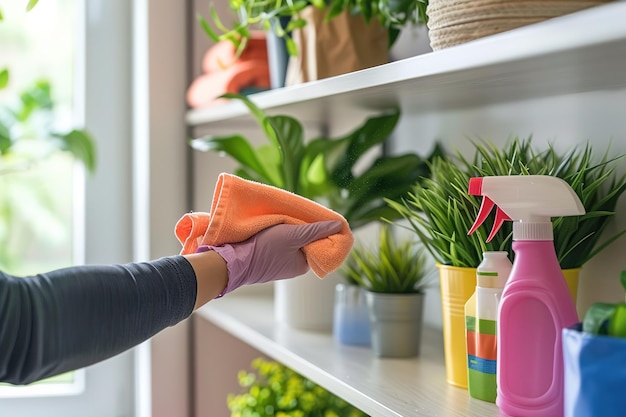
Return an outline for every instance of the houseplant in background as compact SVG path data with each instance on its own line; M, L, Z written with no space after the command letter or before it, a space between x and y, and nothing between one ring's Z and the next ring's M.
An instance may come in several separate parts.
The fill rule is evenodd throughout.
M439 144L435 145L430 155L422 157L414 153L407 153L400 155L382 155L370 161L367 153L389 139L400 117L400 113L396 108L368 118L359 126L341 138L320 137L305 142L303 125L295 118L284 115L268 115L245 96L228 94L224 97L240 100L247 106L268 139L268 143L254 148L246 138L237 133L221 136L209 136L190 140L191 147L200 151L222 153L236 160L240 164L234 173L240 177L285 189L307 198L320 202L344 216L353 230L384 217L388 219L398 219L402 216L387 204L386 200L399 202L412 187L430 175L429 161L444 155L444 150ZM355 166L365 164L356 173Z
M257 357L251 364L252 372L240 371L238 375L239 384L245 391L241 393L229 395L227 399L229 409L232 417L263 416L278 416L337 417L368 417L365 413L306 378L280 363Z
M5 268L18 268L17 263L32 238L23 238L27 236L38 236L45 238L53 235L58 222L54 204L53 191L41 183L41 178L33 174L36 168L62 153L66 153L74 157L91 173L95 168L95 149L93 141L88 132L78 129L57 129L54 124L55 120L55 108L50 83L41 79L22 92L13 104L0 107L0 196L0 235L4 241L0 245L0 264ZM0 85L8 80L8 71L0 75Z
M224 24L212 6L209 12L212 24L199 14L198 19L206 34L215 42L226 40L233 42L239 50L243 50L253 28L261 28L271 36L275 36L285 41L285 49L291 58L288 85L328 77L362 69L388 62L388 50L406 25L426 23L416 1L365 1L359 0L337 1L311 0L266 2L257 0L230 0L228 4L239 20L231 27ZM315 45L315 50L309 50L308 45Z
M586 214L578 217L554 219L554 240L558 258L574 299L578 281L578 272L582 265L626 232L622 231L601 242L602 233L614 213L617 201L626 189L626 175L618 176L615 171L624 154L610 159L607 151L599 160L594 156L590 145L574 148L561 155L552 146L540 152L533 147L532 138L525 139L513 138L501 149L486 141L474 141L475 151L473 158L467 158L459 153L446 159L438 159L431 163L431 176L415 186L402 203L390 202L391 206L403 215L412 230L437 262L440 270L440 276L447 378L450 384L467 387L466 360L464 349L464 329L463 305L471 295L476 284L475 269L480 262L483 252L506 250L513 261L514 255L511 249L511 225L507 223L489 244L483 231L468 237L467 233L479 211L480 200L468 195L469 178L496 175L552 175L562 178L575 190L585 207ZM482 230L491 230L493 219L487 219L488 225Z
M427 159L412 153L394 156L382 155L370 162L368 152L389 138L395 127L400 115L398 110L393 109L380 115L367 118L363 123L345 136L338 138L318 138L305 142L303 125L294 118L284 115L269 116L247 98L240 95L228 95L227 97L243 101L254 115L269 143L254 148L246 138L239 134L207 137L191 140L191 146L197 150L224 153L238 162L239 166L234 173L240 177L285 189L325 205L344 216L353 230L385 217L396 219L401 217L384 200L399 201L420 178L429 176L428 160L444 153L438 145ZM328 330L332 325L334 287L339 278L337 273L321 281L309 275L291 280L284 280L275 285L277 320L293 327L315 330ZM358 174L355 169L355 164L364 165Z
M423 317L424 290L427 285L427 259L425 250L411 239L393 237L391 231L391 226L385 224L380 230L378 242L375 248L369 248L361 243L357 244L350 253L348 261L344 265L346 274L361 287L365 290L370 322L372 347L378 357L411 357L419 355Z

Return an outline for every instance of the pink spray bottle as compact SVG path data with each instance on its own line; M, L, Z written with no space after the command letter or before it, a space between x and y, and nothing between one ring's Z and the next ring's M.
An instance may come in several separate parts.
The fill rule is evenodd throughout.
M577 311L558 262L554 246L551 217L581 215L586 213L577 195L566 182L556 177L539 175L522 175L518 176L495 176L470 179L469 194L484 196L479 214L469 233L473 233L487 217L493 206L497 207L493 228L487 240L491 240L505 220L513 220L513 248L515 256L509 279L503 291L498 311L497 330L497 394L496 403L504 415L518 417L554 417L563 415L563 363L561 351L561 330L578 322Z

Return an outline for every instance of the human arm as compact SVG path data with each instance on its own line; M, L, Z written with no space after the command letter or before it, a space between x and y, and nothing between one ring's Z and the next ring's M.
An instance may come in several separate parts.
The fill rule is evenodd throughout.
M146 340L161 330L188 317L192 311L219 295L243 285L297 276L309 269L300 248L307 243L337 232L341 225L336 222L321 222L303 226L277 225L263 231L244 242L218 247L202 253L168 257L150 262L110 265L76 266L25 278L18 278L0 272L0 381L24 384L67 371L83 367L111 357Z
M181 255L148 262L119 265L93 265L72 267L20 279L0 272L0 380L16 384L24 384L101 361L124 351L148 339L159 331L188 317L192 310L196 297L196 278L191 264Z

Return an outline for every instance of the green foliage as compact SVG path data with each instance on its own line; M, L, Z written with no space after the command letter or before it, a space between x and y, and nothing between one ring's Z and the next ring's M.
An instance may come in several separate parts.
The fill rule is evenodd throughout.
M416 0L416 4L417 12L419 16L420 20L423 24L427 24L428 22L428 16L426 12L428 6L429 0Z
M9 73L8 69L4 68L5 69L0 70L0 89L4 89L8 84L9 80Z
M606 335L616 337L626 337L626 303L615 303L611 304L607 303L595 302L589 308L584 317L582 325L582 330L587 333ZM626 270L621 272L620 280L623 288L626 290Z
M344 273L350 282L354 282L363 288L371 292L396 294L415 293L423 292L427 284L426 278L427 272L427 261L425 249L414 241L407 239L398 240L393 237L389 225L382 225L380 232L378 246L374 249L368 248L361 241L353 248L343 268Z
M426 22L426 16L421 7L421 0L342 0L338 1L324 0L277 0L273 1L259 0L229 0L229 6L238 17L238 21L231 27L225 25L211 4L209 14L213 24L209 23L202 15L198 14L197 18L202 28L209 38L216 42L226 40L233 43L239 53L244 49L247 41L250 37L250 31L255 28L273 32L279 37L285 39L289 55L297 55L297 48L289 34L294 30L304 27L308 22L297 14L309 5L322 9L328 9L326 20L330 20L345 11L350 11L353 15L361 14L367 23L376 18L389 32L389 46L393 45L403 27L408 24L422 24ZM289 18L286 27L282 26L280 21L285 18Z
M413 230L426 249L439 264L463 267L477 267L481 260L483 251L504 250L504 240L506 239L505 224L499 234L489 243L485 243L487 235L483 232L491 227L491 219L487 219L484 225L471 235L467 235L479 211L480 201L466 193L471 175L460 167L454 159L437 158L431 164L431 177L416 185L402 202L388 201L389 205L399 213L408 221L408 229Z
M26 11L29 11L33 9L37 4L39 0L29 0L29 1L26 7ZM4 16L1 9L0 10L0 21L1 23L4 19ZM1 84L0 86L0 90L2 88Z
M0 175L30 168L39 161L47 159L51 155L59 151L68 152L76 158L92 173L95 168L95 146L89 133L83 130L57 131L53 128L54 116L54 104L52 98L50 85L47 81L41 80L36 82L29 88L20 94L17 105L10 107L0 107Z
M245 103L260 125L269 142L255 149L243 135L214 136L191 140L191 146L200 151L222 152L240 163L235 174L244 178L281 188L320 202L343 215L353 229L374 221L379 221L382 217L399 218L398 213L391 209L384 200L400 201L414 184L430 174L427 161L444 153L438 145L426 160L415 154L409 153L397 156L381 156L364 169L360 175L355 174L355 167L367 152L389 138L399 119L399 111L395 110L368 119L360 126L342 138L317 138L305 143L303 126L294 118L285 115L269 116L244 96L230 94L225 97L239 99Z
M33 9L37 4L38 2L38 0L29 0L26 10L29 11Z
M600 244L599 240L608 222L614 214L617 201L626 189L626 174L619 176L614 172L624 154L610 159L607 151L599 160L594 156L590 145L576 147L561 155L551 146L542 152L532 148L532 138L521 140L515 137L502 150L487 141L475 141L475 154L471 160L457 152L456 158L434 161L431 166L432 178L417 184L407 198L401 203L389 202L409 223L411 228L439 263L462 267L475 267L479 264L484 250L507 250L512 260L514 255L511 249L511 225L508 221L491 243L485 245L486 233L492 226L491 220L470 237L466 235L478 213L481 199L466 194L470 177L500 175L552 175L563 179L574 189L586 210L586 215L553 218L555 248L562 269L578 268L626 232L622 230Z
M52 240L66 233L60 223L57 208L60 204L55 197L61 185L57 184L52 188L49 182L41 180L41 174L38 169L52 166L62 154L75 157L92 173L95 168L95 149L92 139L86 131L73 129L66 131L58 131L54 129L55 108L49 83L45 81L39 81L20 94L14 106L0 106L0 267L14 269L21 258L19 254L25 252L33 236L43 239Z
M252 362L253 372L240 371L238 375L239 385L247 391L237 395L230 394L227 400L229 409L232 417L264 416L283 417L367 417L364 413L338 397L311 381L279 363L258 358Z

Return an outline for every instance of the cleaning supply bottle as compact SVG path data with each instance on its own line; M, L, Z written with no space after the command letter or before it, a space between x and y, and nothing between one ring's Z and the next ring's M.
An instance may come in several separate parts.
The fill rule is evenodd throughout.
M559 264L554 247L551 217L581 215L586 213L577 195L565 181L553 176L530 175L471 178L469 185L469 194L483 196L480 212L469 233L473 233L486 218L493 207L497 206L494 224L487 241L492 239L505 220L513 221L513 250L515 254L513 266L499 305L497 328L497 403L501 413L508 416L551 417L563 415L563 367L561 340L562 329L578 322L577 312Z
M496 365L497 353L496 328L498 307L502 292L512 267L506 251L489 251L483 253L483 260L477 268L476 276L477 280L476 290L465 305L466 333L466 341L468 361L468 390L471 397L495 403L496 397Z

